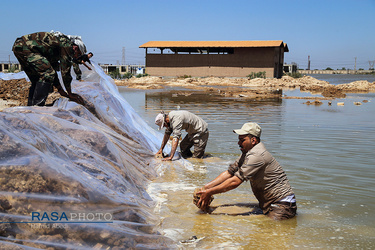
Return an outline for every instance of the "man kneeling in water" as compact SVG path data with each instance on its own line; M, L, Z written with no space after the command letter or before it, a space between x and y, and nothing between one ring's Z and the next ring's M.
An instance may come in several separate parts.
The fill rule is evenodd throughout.
M222 173L212 181L207 184L197 194L201 196L196 206L205 211L210 203L212 195L229 191L236 188L245 181L250 181L252 190L259 203L259 207L262 209L264 214L275 220L289 219L295 216L297 209L295 196L285 173L282 168L272 155L267 151L263 143L260 142L261 128L257 123L245 123L241 129L233 130L238 136L238 144L243 154Z

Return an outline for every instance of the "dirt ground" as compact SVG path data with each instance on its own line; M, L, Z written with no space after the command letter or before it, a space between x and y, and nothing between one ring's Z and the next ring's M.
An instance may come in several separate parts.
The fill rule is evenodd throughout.
M347 84L333 85L325 81L318 80L310 76L304 76L300 78L293 78L288 76L284 76L279 79L269 79L258 78L254 79L240 78L207 77L205 78L172 78L152 77L149 76L140 78L135 77L125 80L115 80L116 85L139 89L157 89L182 87L186 89L205 91L221 96L239 98L286 98L311 99L311 97L300 97L284 96L281 90L300 88L301 91L310 92L314 94L320 94L324 97L318 98L314 97L313 99L324 99L345 98L345 93L366 92L375 92L375 82L362 81L358 81ZM30 84L24 79L16 80L0 80L0 110L9 107L26 105ZM56 92L49 95L46 103L50 104L61 95Z
M21 106L26 106L28 97L29 90L31 83L26 81L26 79L16 79L14 80L0 80L0 110L8 107ZM50 104L61 96L56 92L53 93L51 93L47 99L46 104Z
M13 106L17 106L16 102L19 105L25 105L27 104L27 100L29 89L29 88L31 84L24 79L18 79L16 80L10 80L6 81L4 80L0 80L0 98L6 101L11 102L16 104Z
M322 102L318 100L331 100L337 98L346 98L346 93L367 92L375 92L375 82L362 81L358 81L347 84L333 85L326 81L319 80L310 76L304 76L300 78L293 78L288 76L284 76L280 79L270 78L266 79L260 78L253 79L241 78L228 78L218 77L196 78L172 78L152 77L132 78L125 80L114 80L118 86L127 86L128 88L145 89L154 89L180 87L195 90L207 91L221 96L239 98L247 98L251 99L258 98L272 98L295 99L314 99L315 101L305 103L308 104L318 105ZM298 88L303 92L309 92L313 94L321 94L323 97L303 97L287 96L283 95L283 90L297 89Z
M214 87L220 89L224 90L229 87L233 94L242 93L248 90L256 90L260 94L264 91L276 91L284 89L290 89L299 88L303 91L307 91L315 93L321 93L324 97L337 98L345 97L345 93L364 92L375 91L375 82L362 81L358 81L347 84L332 85L328 82L319 80L310 76L304 76L300 78L293 78L288 76L284 76L280 79L270 78L265 79L261 78L250 79L244 78L209 77L203 78L167 78L146 76L148 77L137 78L135 77L125 80L115 80L115 83L119 86L126 86L130 88L145 89L157 89L169 87L181 87L199 90L206 90Z
M121 86L126 86L130 88L145 89L158 89L168 87L181 87L200 90L206 90L213 87L219 88L228 87L232 87L232 90L238 90L239 93L249 89L264 90L270 90L274 91L278 90L299 88L303 91L307 91L321 94L326 97L330 97L339 98L344 97L344 93L375 91L375 82L371 83L367 81L358 81L347 84L333 85L326 81L319 80L310 76L304 76L300 78L293 78L288 76L284 76L280 79L270 78L265 79L261 78L250 79L246 78L226 78L218 77L196 78L173 78L149 77L136 78L136 77L124 80L115 80L116 85Z

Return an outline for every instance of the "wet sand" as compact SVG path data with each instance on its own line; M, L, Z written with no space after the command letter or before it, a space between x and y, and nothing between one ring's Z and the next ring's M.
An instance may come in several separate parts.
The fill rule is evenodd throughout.
M257 96L263 96L265 92L273 92L286 89L291 89L300 88L301 91L305 91L317 93L321 93L325 97L337 97L341 98L346 93L375 91L375 82L361 81L357 81L347 84L333 85L326 81L319 80L310 76L304 76L300 78L293 78L288 76L284 76L280 79L270 78L265 79L261 78L252 79L244 78L224 78L218 77L196 78L172 78L152 77L132 78L125 80L115 80L116 85L139 89L157 89L171 87L182 87L197 90L211 91L217 89L227 92L235 96L241 93L245 95L247 91L251 91Z

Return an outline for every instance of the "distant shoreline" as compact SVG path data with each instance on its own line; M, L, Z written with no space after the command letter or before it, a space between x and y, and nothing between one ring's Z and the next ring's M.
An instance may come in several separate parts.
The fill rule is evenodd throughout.
M297 72L303 75L307 75L322 74L343 74L360 75L375 75L375 71L373 70L333 70L319 70L315 69L317 70L298 70Z
M167 78L146 76L139 78L134 77L124 80L115 80L116 86L123 86L136 89L163 89L182 88L209 93L217 96L244 99L255 99L284 98L283 94L283 90L294 89L299 89L303 91L322 95L322 97L314 97L313 99L326 99L345 98L346 93L358 93L375 92L375 82L361 81L357 81L346 84L333 85L326 81L320 80L310 76L304 76L300 78L293 78L288 76L284 76L280 79L270 78L257 78L253 79L243 78L208 77L204 78ZM27 103L28 94L30 83L24 79L4 80L0 80L0 111L5 108L17 106L25 106ZM46 103L51 104L61 96L55 92L49 95ZM292 98L303 99L312 99L311 97L287 97L288 99Z

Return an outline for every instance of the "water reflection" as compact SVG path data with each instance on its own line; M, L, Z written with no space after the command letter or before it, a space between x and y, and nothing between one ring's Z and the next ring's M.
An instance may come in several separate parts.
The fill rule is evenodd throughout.
M207 93L186 91L172 91L168 92L152 91L145 93L144 112L147 117L154 115L161 110L169 111L177 109L187 110L200 116L209 124L210 134L210 139L206 151L212 154L218 154L226 153L229 151L223 147L230 148L232 152L239 153L235 150L238 148L237 143L237 138L232 132L232 130L241 127L245 122L250 121L261 123L263 126L268 123L280 122L282 110L282 99L269 99L265 100L249 99L224 98L211 93ZM222 141L229 140L227 144L219 143L210 143L213 142ZM153 127L153 119L149 122ZM268 113L263 111L268 109Z
M152 90L142 91L126 90L122 94L150 126L154 126L154 116L161 110L169 111L178 108L188 110L200 116L209 123L210 139L206 151L215 157L202 161L192 161L195 171L188 171L171 166L170 170L152 185L155 192L162 196L163 200L159 214L163 219L162 227L166 235L177 241L188 239L194 235L203 239L193 246L183 245L183 248L198 248L202 249L236 247L244 249L257 247L276 248L282 247L289 248L375 248L375 218L371 212L375 207L373 196L375 185L373 181L375 177L373 153L375 149L375 131L373 114L375 110L375 94L349 94L347 98L334 100L331 107L325 100L321 106L310 106L302 104L304 100L295 99L279 100L247 100L228 98L220 98L207 94L196 93L188 94L182 90L166 93ZM245 216L209 215L201 214L192 202L192 194L195 188L201 186L214 178L225 169L240 153L237 143L237 136L231 131L249 120L259 123L263 129L262 140L268 149L283 167L297 196L298 208L298 216L294 219L283 222L274 222L263 216L253 215ZM225 204L248 203L257 202L251 191L249 183L244 183L236 189L216 196L212 205L217 206ZM353 102L365 100L370 101L360 106L354 106ZM337 106L336 102L345 102L345 106Z

